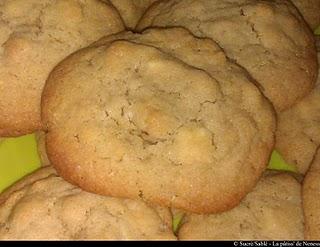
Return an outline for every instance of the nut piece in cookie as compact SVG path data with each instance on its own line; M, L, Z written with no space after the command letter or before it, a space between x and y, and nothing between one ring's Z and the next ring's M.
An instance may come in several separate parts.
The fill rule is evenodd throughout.
M223 211L235 206L254 186L267 165L274 142L275 121L274 112L271 105L258 89L245 71L227 59L222 50L212 40L195 38L186 29L149 29L142 34L123 33L102 39L93 45L74 54L58 65L48 78L42 99L42 117L48 132L46 139L48 157L62 177L86 190L101 194L120 197L139 198L164 206L172 206L189 211L202 213Z
M1 0L0 5L0 64L0 136L18 136L33 132L41 128L40 115L40 109L41 93L48 75L55 65L71 53L89 44L106 35L118 32L124 29L120 16L110 3L105 4L98 0L14 0Z
M284 0L269 1L251 0L162 0L152 5L147 11L137 26L137 30L142 30L149 26L158 27L182 26L188 29L198 36L211 38L219 44L230 58L246 69L258 82L263 93L273 104L278 112L288 108L311 91L316 80L317 66L316 49L312 32L291 2Z
M0 239L68 239L72 240L83 239L110 239L114 240L143 239L166 239L174 240L175 237L171 229L171 215L169 209L159 209L150 206L141 201L100 196L95 194L87 193L63 180L61 177L57 176L53 168L47 167L41 169L25 178L2 194L0 197Z
M251 240L255 239L266 240L302 240L304 226L300 192L301 188L300 184L290 175L282 174L276 175L267 175L262 178L252 192L248 194L239 206L229 211L220 214L202 215L191 214L184 217L184 223L181 227L178 234L178 238L182 240L200 239L201 240Z

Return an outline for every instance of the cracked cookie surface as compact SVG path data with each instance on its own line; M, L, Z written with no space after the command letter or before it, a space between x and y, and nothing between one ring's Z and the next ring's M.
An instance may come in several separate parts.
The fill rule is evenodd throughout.
M210 39L197 39L184 29L155 29L146 31L142 35L130 33L123 33L102 39L93 45L74 54L57 66L48 79L42 99L42 116L47 133L46 140L48 157L61 176L86 190L101 194L123 197L136 198L140 197L147 201L167 206L172 206L195 212L212 212L223 211L235 206L254 186L267 164L274 141L275 118L271 105L260 92L246 72L228 60L221 49Z
M0 239L68 239L72 240L83 239L110 239L118 240L133 239L167 239L174 240L175 237L171 229L171 215L169 209L153 207L139 200L122 199L102 196L85 192L78 188L68 183L58 176L52 167L43 168L23 179L19 182L0 195Z
M40 117L40 104L41 94L46 78L55 65L71 53L90 44L103 36L124 30L123 24L118 14L114 8L97 0L2 0L0 4L0 116L0 136L17 136L32 132L41 128Z
M256 186L236 208L221 214L201 215L191 214L184 217L185 222L181 227L178 233L178 238L182 240L190 240L194 239L205 240L251 240L255 239L266 240L300 240L304 239L303 234L304 224L300 191L302 187L294 178L286 174L281 174L277 175L267 175L261 178Z
M296 9L290 2L283 0L270 1L242 0L223 1L219 0L163 0L156 3L149 8L137 26L137 30L142 30L147 27L160 27L181 26L188 29L198 36L211 38L221 46L228 56L246 69L260 85L261 90L270 100L279 112L289 107L308 93L313 87L316 80L317 68L316 52L313 34Z
M304 98L291 108L279 114L278 117L276 135L276 143L275 147L281 154L287 162L295 165L300 173L305 174L307 171L320 145L320 78L318 75L316 86L309 95ZM320 60L320 53L318 53L319 62Z

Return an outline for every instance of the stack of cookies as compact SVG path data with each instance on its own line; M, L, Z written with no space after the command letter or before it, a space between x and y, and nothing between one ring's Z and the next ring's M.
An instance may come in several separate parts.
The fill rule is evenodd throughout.
M219 0L1 0L0 5L1 78L0 83L0 137L14 137L37 132L39 139L39 151L44 167L20 180L0 195L0 239L162 239L171 240L202 239L234 240L239 239L320 239L319 217L320 185L318 180L320 153L316 155L320 142L320 95L316 41L313 31L320 22L320 1L314 1L311 6L301 1ZM280 153L286 162L296 167L297 173L292 173L266 170L274 150Z

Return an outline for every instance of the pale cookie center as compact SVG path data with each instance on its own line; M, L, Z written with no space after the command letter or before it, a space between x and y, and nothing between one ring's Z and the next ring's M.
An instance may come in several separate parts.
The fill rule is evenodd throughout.
M133 120L136 124L138 128L140 128L143 133L151 137L151 138L162 139L166 137L166 135L172 132L172 130L178 126L178 122L176 118L164 109L159 105L155 105L150 102L139 102L135 104L133 111Z

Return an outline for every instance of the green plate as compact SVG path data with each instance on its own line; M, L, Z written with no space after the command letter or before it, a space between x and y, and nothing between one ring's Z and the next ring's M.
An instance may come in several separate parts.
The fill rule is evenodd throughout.
M285 161L278 151L274 150L272 153L271 158L268 165L268 169L272 170L287 171L297 173L298 171L295 165L294 164L290 164Z
M176 214L173 217L172 225L172 229L175 234L177 234L180 226L182 222L183 218L185 215L185 214L181 212Z
M40 159L38 155L36 139L34 134L27 135L15 138L1 138L0 141L0 192L24 176L34 171L40 167Z

